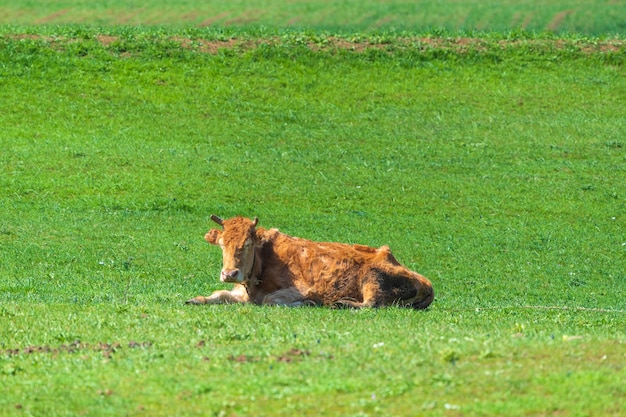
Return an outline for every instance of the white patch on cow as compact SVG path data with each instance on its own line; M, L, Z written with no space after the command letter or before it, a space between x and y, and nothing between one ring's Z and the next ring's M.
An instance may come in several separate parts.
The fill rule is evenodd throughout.
M263 300L262 304L273 305L279 305L296 306L300 304L304 300L304 296L296 288L292 287L290 288L282 289L274 292L265 296Z

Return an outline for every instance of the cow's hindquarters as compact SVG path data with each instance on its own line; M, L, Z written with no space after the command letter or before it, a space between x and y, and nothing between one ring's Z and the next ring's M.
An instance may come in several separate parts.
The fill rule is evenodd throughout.
M372 268L363 281L362 291L363 297L363 306L381 307L384 306L395 305L420 309L424 309L430 305L434 298L434 293L430 281L421 275L400 266L389 268Z

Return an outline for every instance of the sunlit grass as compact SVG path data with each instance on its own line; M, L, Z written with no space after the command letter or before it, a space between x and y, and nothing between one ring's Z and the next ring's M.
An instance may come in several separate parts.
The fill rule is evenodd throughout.
M407 45L406 36L386 36L383 49L313 48L335 37L280 30L258 43L250 32L233 30L225 37L244 40L211 55L201 48L181 47L182 39L220 39L220 31L181 31L66 27L42 29L41 37L4 32L0 44L0 310L0 414L69 415L231 415L455 415L534 415L545 413L616 415L623 413L624 273L626 196L624 48L619 44L608 52L586 47L600 40L525 35L516 41L499 34L484 34L484 42L469 49ZM393 309L350 311L243 306L183 307L183 300L224 287L218 282L221 254L202 241L211 213L226 217L238 214L260 217L260 225L310 239L390 246L399 260L433 280L437 298L427 312ZM375 35L356 33L350 37L370 46L381 42Z
M206 27L221 26L246 27L252 25L276 28L306 28L318 30L378 30L395 29L413 31L426 31L434 29L499 31L503 32L520 29L539 32L582 33L589 35L605 35L623 33L624 25L625 6L619 2L568 0L557 0L547 3L536 0L522 2L509 0L492 3L477 0L465 1L412 2L408 1L359 1L351 0L338 3L325 1L309 2L286 2L253 0L229 2L198 0L179 1L165 0L154 0L146 2L111 1L103 2L69 0L18 2L0 0L0 24L55 25L59 24L112 25L166 25Z

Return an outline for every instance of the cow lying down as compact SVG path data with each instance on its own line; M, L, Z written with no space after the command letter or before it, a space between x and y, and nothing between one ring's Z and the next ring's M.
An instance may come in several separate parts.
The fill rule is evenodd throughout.
M243 217L237 217L225 220L213 215L210 218L224 229L210 229L204 239L211 244L220 246L223 252L223 266L220 277L221 281L235 284L231 291L216 291L208 297L201 296L188 300L187 304L247 303L291 306L316 305L356 308L365 307L379 307L393 305L422 309L430 305L434 297L431 282L423 276L404 267L396 260L387 245L377 249L368 246L333 243L320 243L289 236L274 229L257 228L258 219L251 220Z

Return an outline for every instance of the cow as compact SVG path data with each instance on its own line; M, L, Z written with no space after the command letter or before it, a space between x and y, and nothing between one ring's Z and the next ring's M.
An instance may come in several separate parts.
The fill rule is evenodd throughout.
M222 228L209 230L204 237L209 244L221 246L224 262L219 276L222 282L235 284L232 290L218 290L207 297L201 296L188 300L186 304L210 304L251 303L259 305L309 306L327 306L345 308L399 306L425 310L435 298L431 282L423 276L402 266L392 254L388 246L377 248L339 243L323 243L290 236L275 229L257 228L258 218L250 219L239 216L226 220L211 214L211 219Z

